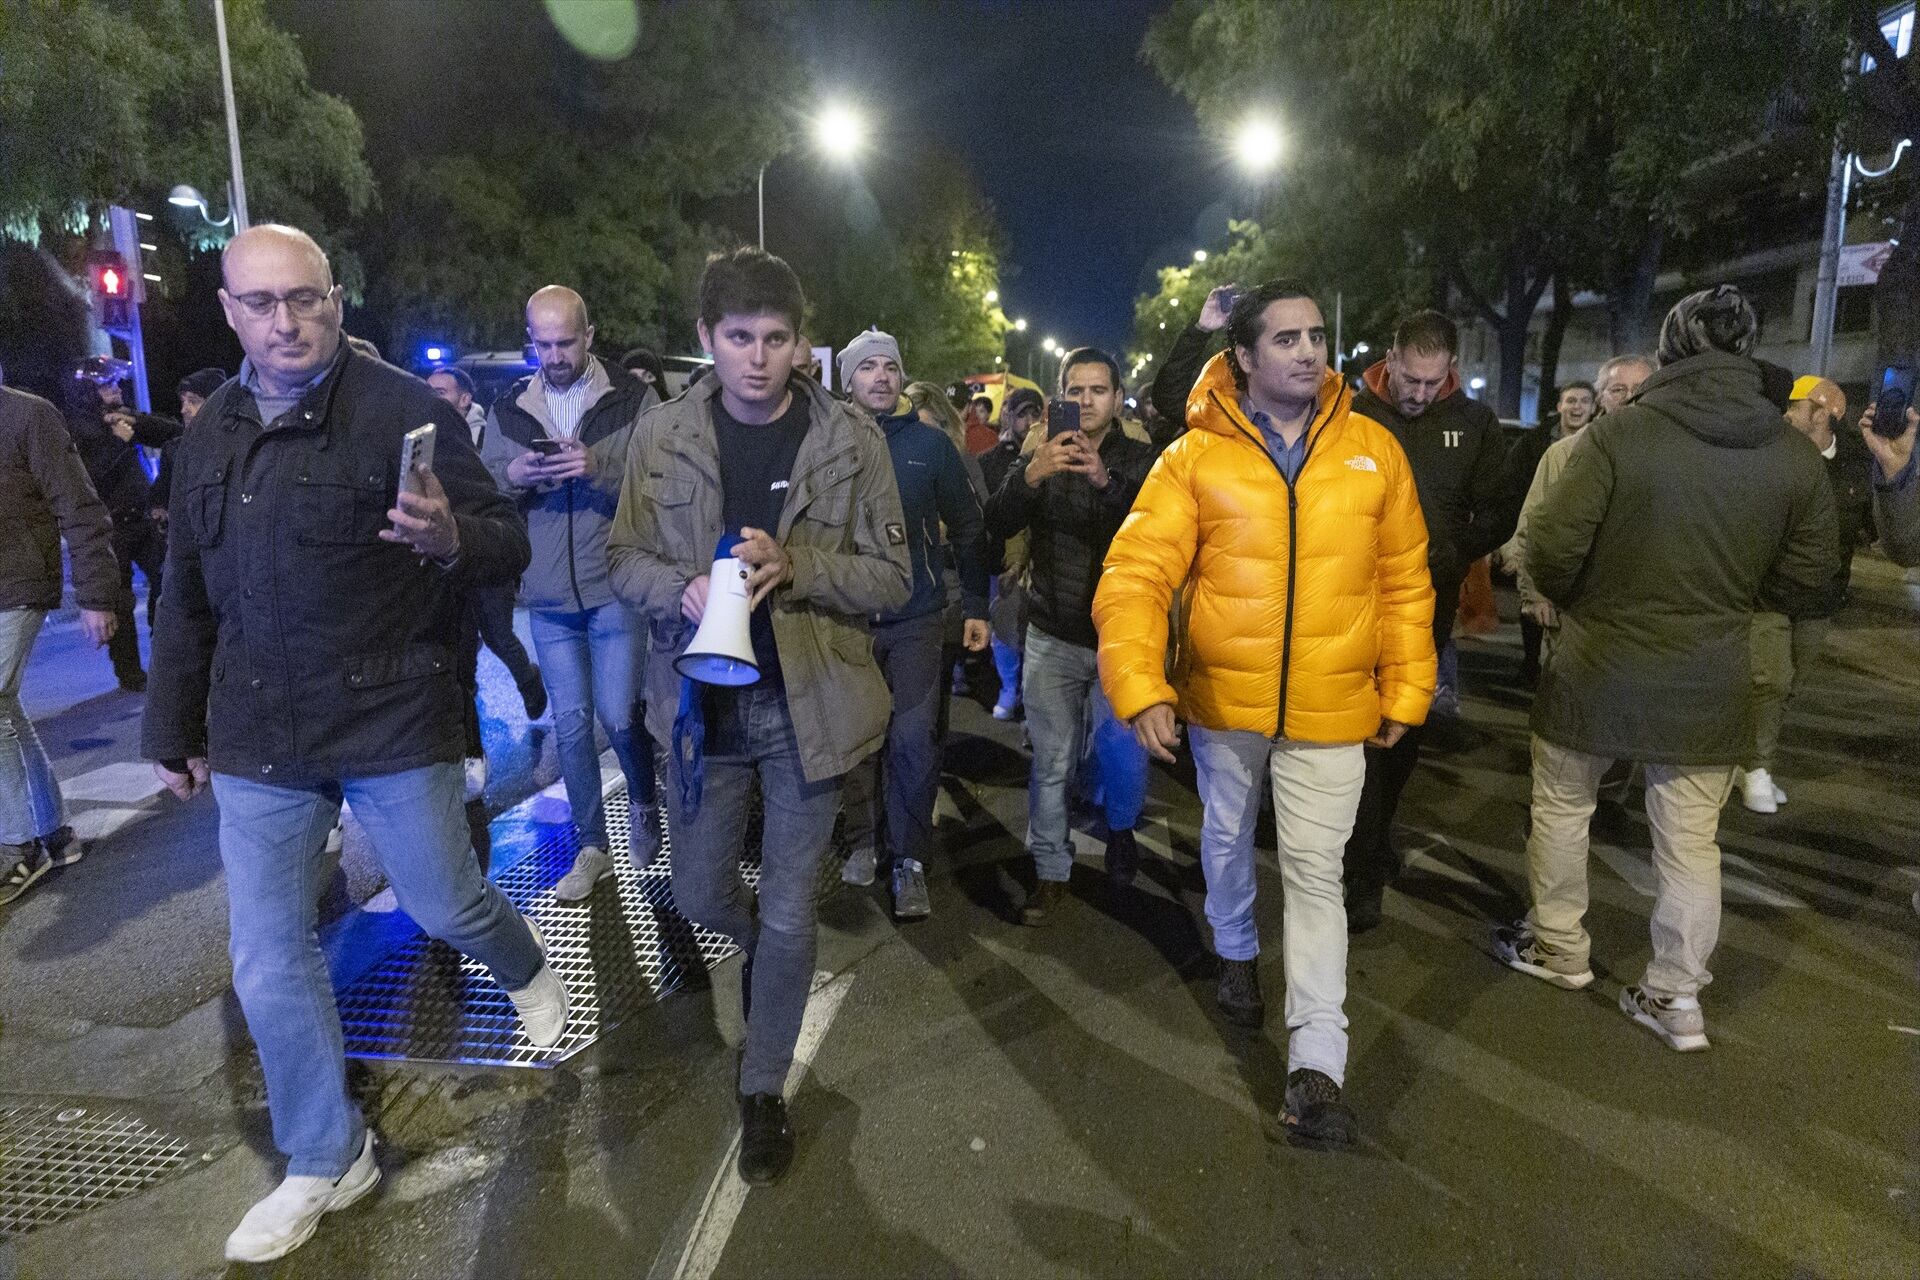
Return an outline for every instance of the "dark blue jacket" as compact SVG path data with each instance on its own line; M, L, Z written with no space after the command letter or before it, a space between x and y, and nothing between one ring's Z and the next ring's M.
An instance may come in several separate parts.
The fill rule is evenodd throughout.
M956 551L961 581L964 617L983 620L987 615L989 570L982 510L959 453L947 436L910 413L878 417L893 463L906 525L904 532L912 561L912 594L905 607L889 613L875 615L875 621L890 622L920 617L943 610L947 603L943 575L944 560L941 527L943 521Z
M457 677L466 594L472 587L511 584L529 563L525 523L476 457L465 421L420 380L343 345L327 375L276 421L262 425L253 396L234 378L215 392L177 445L160 625L155 629L142 752L155 761L207 756L214 771L292 787L346 777L380 775L462 759L468 698ZM425 422L438 429L432 470L447 494L459 531L460 556L446 569L379 537L397 493L402 437Z

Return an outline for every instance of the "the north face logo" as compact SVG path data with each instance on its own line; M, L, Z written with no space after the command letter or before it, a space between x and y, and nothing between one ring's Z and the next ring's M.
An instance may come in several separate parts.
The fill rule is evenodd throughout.
M1365 455L1356 455L1346 460L1345 465L1354 470L1369 472L1377 472L1378 468L1376 462L1372 457Z

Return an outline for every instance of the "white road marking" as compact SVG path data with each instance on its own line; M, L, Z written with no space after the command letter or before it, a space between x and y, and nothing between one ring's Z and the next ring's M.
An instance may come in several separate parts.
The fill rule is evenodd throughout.
M738 1174L736 1165L741 1135L736 1131L714 1176L677 1263L670 1273L672 1280L707 1280L715 1271L750 1190ZM789 1099L795 1094L852 983L852 974L844 973L821 984L825 974L818 975L802 1025L785 1091Z
M143 761L123 761L102 766L61 782L61 793L73 808L70 824L80 839L98 842L153 812L152 801L163 789L150 764Z

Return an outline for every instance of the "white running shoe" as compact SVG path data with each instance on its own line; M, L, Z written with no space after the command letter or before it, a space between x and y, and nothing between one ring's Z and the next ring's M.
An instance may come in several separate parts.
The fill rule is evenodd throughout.
M464 799L468 804L483 797L489 778L489 770L487 760L483 757L466 757L463 762L465 790Z
M508 993L518 1013L529 1041L539 1048L551 1047L561 1039L569 1015L569 998L565 987L547 962L547 948L542 930L531 918L523 917L542 956L542 965L525 987Z
M579 901L589 896L601 881L613 877L615 873L615 865L609 854L597 846L587 845L581 847L571 868L555 885L553 891L556 899L563 902Z
M347 1207L371 1191L379 1182L382 1174L374 1159L374 1134L368 1128L358 1157L346 1173L335 1179L311 1176L287 1176L271 1194L254 1204L225 1242L225 1258L233 1262L262 1263L280 1258L311 1239L323 1215Z
M1742 804L1750 811L1761 814L1775 814L1778 810L1780 799L1776 797L1776 791L1767 769L1747 770L1742 780Z
M1594 976L1589 966L1577 966L1541 943L1523 921L1510 926L1498 926L1493 930L1492 947L1494 955L1509 967L1567 990L1581 990L1593 984Z
M1652 1031L1676 1051L1687 1052L1707 1050L1710 1044L1705 1033L1704 1014L1696 997L1659 998L1636 986L1623 988L1619 1003L1622 1010L1636 1022Z

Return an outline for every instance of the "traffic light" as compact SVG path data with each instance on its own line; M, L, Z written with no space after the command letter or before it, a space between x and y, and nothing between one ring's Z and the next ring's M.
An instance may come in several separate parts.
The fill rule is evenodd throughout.
M113 251L95 251L89 255L88 264L91 287L96 306L96 316L104 329L124 328L128 322L134 291L129 269L123 256Z

